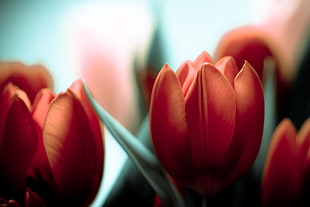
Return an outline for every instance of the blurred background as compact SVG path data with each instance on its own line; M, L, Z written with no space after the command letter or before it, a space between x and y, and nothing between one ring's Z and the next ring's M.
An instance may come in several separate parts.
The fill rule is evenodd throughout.
M0 4L0 61L7 61L16 60L31 64L41 63L46 66L53 76L55 85L54 89L56 93L66 90L74 80L81 77L85 79L97 100L131 132L135 133L145 114L141 109L141 98L138 94L137 77L140 71L151 66L153 70L158 71L164 63L168 63L175 71L183 61L188 59L193 60L204 50L212 55L220 39L224 33L236 27L248 24L259 23L270 13L271 3L277 1L257 0L216 0L196 0L192 1L178 0L135 0L131 1L111 0L96 1L98 0L32 1L2 0ZM106 148L105 167L103 185L95 205L103 202L127 156L106 131Z

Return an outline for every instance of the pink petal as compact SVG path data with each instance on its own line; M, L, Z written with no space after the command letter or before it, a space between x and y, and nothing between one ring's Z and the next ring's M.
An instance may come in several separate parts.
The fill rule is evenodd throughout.
M194 167L194 171L201 174L208 172L220 170L223 168L224 157L233 137L235 125L236 108L235 95L232 86L224 76L216 69L214 65L208 63L201 66L196 75L191 88L186 97L186 113L190 129L192 160Z
M235 179L245 173L253 163L256 158L261 143L264 120L264 98L262 86L259 77L251 65L246 62L245 63L241 70L236 77L234 85L235 87L236 101L237 105L236 122L235 134L230 148L226 156L227 166L231 166L233 169L231 176Z
M197 70L197 69L193 63L194 62L188 61L186 61L179 67L176 73L176 75L180 81L181 86L182 88L183 96L185 97L189 88L191 85Z
M64 205L89 205L94 198L98 190L98 187L101 180L103 168L103 162L97 162L103 158L98 156L103 152L102 146L100 153L97 151L98 147L92 129L91 124L88 120L86 112L81 103L75 95L69 91L65 93L59 94L51 104L46 118L43 130L43 141L56 184L56 201Z
M204 51L195 59L194 64L195 64L197 68L201 66L202 64L207 63L211 63L213 62L212 59L209 54L205 51Z
M275 131L268 151L263 174L262 193L262 201L264 206L293 206L299 199L302 194L302 180L300 169L300 164L298 154L298 147L296 139L296 132L294 126L288 119L284 119L278 126Z
M163 166L171 175L177 179L188 179L192 170L191 167L191 158L189 148L189 139L187 119L186 120L184 99L179 81L172 69L166 64L160 71L154 84L151 98L150 115L150 129L154 148L159 159Z
M215 65L228 80L231 84L233 86L234 86L234 82L235 76L236 76L238 72L238 68L237 68L235 60L230 56L226 56L222 58L221 58Z
M5 123L3 138L1 145L1 154L0 158L2 171L2 176L1 180L6 180L5 184L0 187L4 188L8 194L15 200L19 202L22 200L26 189L26 177L31 163L34 157L37 147L37 136L35 126L30 112L26 106L23 100L16 95L12 99L7 113L7 117Z

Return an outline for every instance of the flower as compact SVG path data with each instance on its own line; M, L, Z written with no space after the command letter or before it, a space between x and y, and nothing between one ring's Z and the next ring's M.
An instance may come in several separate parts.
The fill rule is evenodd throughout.
M293 124L289 119L284 119L277 127L273 135L269 148L264 168L262 183L262 202L264 206L295 206L304 202L304 198L306 190L306 185L309 185L309 167L310 161L309 157L310 135L310 120L305 121L298 134Z
M39 148L37 152L37 158L33 166L30 176L31 184L45 200L48 200L51 205L64 206L70 205L77 206L88 206L92 202L96 195L100 185L103 172L103 142L102 133L97 116L91 107L82 88L82 82L79 80L72 84L70 88L65 92L58 94L53 100L53 96L48 90L42 91L35 103L37 103L34 107L33 112L33 116L39 126L40 142Z
M286 1L278 1L272 0L268 3L270 8L267 13L264 11L264 18L263 18L255 24L254 23L231 30L224 35L222 37L215 52L216 59L229 55L233 56L236 60L238 67L245 59L252 63L254 68L257 70L259 75L261 75L264 58L271 56L276 60L277 73L281 86L290 86L296 74L297 67L304 51L304 45L308 39L309 18L310 16L307 9L310 4L308 0Z
M166 63L161 70L156 79L152 93L150 111L150 128L153 145L158 158L171 177L181 184L192 188L204 195L213 195L233 182L246 172L253 163L259 150L262 136L264 116L264 100L261 82L257 74L247 61L239 72L232 57L224 57L215 64L211 64L211 59L206 52L202 52L194 62L188 61L181 65L175 74Z
M264 68L264 64L265 58L273 57L277 63L278 57L277 48L273 47L273 46L269 39L270 39L258 26L252 25L248 25L250 26L245 26L234 29L224 34L216 48L215 55L215 59L217 60L225 56L232 56L236 61L237 67L241 68L245 60L249 61L253 66L261 79L263 78Z

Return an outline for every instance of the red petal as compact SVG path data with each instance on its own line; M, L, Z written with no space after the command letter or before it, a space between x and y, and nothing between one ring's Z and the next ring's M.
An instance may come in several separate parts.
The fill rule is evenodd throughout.
M234 85L235 89L237 108L235 134L230 148L226 156L227 162L227 166L232 166L234 171L231 174L234 179L245 173L253 163L256 158L261 143L264 120L264 98L262 86L259 77L253 68L246 61L243 67L236 77Z
M32 113L33 119L37 122L41 129L43 128L44 121L50 104L53 99L55 98L55 94L49 89L48 88L44 88L39 91L34 101Z
M222 169L223 165L224 157L232 139L235 126L236 107L235 96L232 86L224 76L216 69L214 65L208 63L203 65L198 71L193 82L193 85L187 95L186 100L186 113L190 129L192 160L194 165L194 169L196 172L203 173Z
M215 64L215 65L228 80L230 82L232 86L234 86L234 82L235 76L236 76L238 72L238 68L237 68L235 60L230 56L226 56L222 58Z
M207 63L211 63L213 62L212 59L209 54L205 51L204 51L195 59L194 64L197 66L195 67L200 67L202 64Z
M50 104L55 97L55 94L49 89L45 88L40 90L35 99L33 107L32 116L35 122L36 122L38 138L38 147L36 153L35 158L29 171L28 175L31 185L33 185L40 190L35 191L47 200L51 198L51 192L55 185L55 180L54 180L45 149L43 143L42 132L45 120Z
M3 141L1 144L1 166L3 175L6 182L6 186L0 186L5 188L6 192L10 195L16 200L20 201L21 197L25 192L27 171L28 171L31 163L35 154L37 147L37 136L35 126L30 112L26 106L22 99L16 96L11 100L12 102L8 110L7 116L5 124ZM15 195L19 198L14 198Z
M87 115L80 101L70 91L62 94L59 94L51 104L46 118L43 130L43 140L48 158L57 187L56 200L63 205L89 205L94 198L96 194L101 181L103 166L103 162L98 162L103 158L98 156L102 154L103 149L99 152L97 151L98 147L92 131L91 124L88 120Z
M29 110L31 110L31 104L29 99L26 93L11 83L9 83L3 88L2 93L0 99L0 135L1 137L3 133L4 121L5 121L7 112L12 99L15 96L19 96L24 102Z
M76 81L70 86L70 89L80 100L85 110L89 120L91 128L92 128L92 132L97 143L99 148L98 148L97 152L101 151L103 144L102 133L103 135L103 127L101 130L99 119L87 97L84 90L83 89L82 82L80 79ZM102 153L100 156L102 159L100 162L103 162L103 152Z
M296 132L294 126L288 119L284 119L279 125L276 129L270 144L264 168L262 188L262 201L265 206L293 206L302 194L302 179L300 171L300 164L298 156L298 148L296 138Z
M180 179L189 178L192 169L191 166L191 158L189 148L188 126L185 111L185 106L180 83L176 75L167 64L160 71L154 84L151 98L150 115L150 127L153 144L157 155L164 168L175 178Z
M194 63L190 61L186 61L179 67L176 73L176 75L180 81L180 83L182 87L183 96L185 97L189 88L191 85L197 70L195 67Z

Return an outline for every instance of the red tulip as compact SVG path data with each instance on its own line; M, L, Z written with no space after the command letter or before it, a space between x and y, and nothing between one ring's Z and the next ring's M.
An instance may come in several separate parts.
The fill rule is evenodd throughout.
M305 195L305 184L309 183L309 174L310 160L309 156L310 136L310 120L307 120L303 125L298 134L293 124L289 119L284 119L277 127L273 135L268 152L264 168L262 187L262 202L264 206L295 206L301 203L303 198Z
M247 171L254 162L260 146L262 135L264 115L264 101L262 87L259 77L249 63L245 62L239 73L233 57L225 57L213 65L207 52L203 52L194 62L188 61L181 65L176 74L167 64L162 68L155 82L152 93L150 111L150 125L153 144L156 153L163 166L174 179L184 185L192 188L204 195L211 195L215 194L228 185L232 183Z
M91 107L82 88L82 81L76 81L67 91L58 95L52 100L53 95L48 91L42 91L37 103L34 107L33 116L42 130L41 144L37 153L37 158L31 173L31 178L34 182L34 186L45 190L41 193L42 197L49 200L53 205L62 206L72 205L75 206L87 206L92 202L96 195L100 185L103 172L103 143L102 134L98 119ZM49 184L46 186L41 184Z

